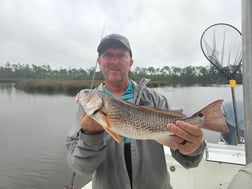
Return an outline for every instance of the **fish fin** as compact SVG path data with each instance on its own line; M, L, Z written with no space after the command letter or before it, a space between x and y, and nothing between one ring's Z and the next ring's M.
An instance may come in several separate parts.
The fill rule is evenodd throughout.
M106 125L105 129L119 144L121 142L121 138L118 134L111 130L111 127L109 118L106 116L104 116L106 121Z
M109 128L111 128L110 120L108 116L104 115L106 123L106 127Z
M115 140L119 143L121 142L121 137L116 133L109 128L107 127L105 127L105 131L109 133L109 135L111 135L114 139Z
M161 114L172 117L180 118L184 118L187 116L183 114L182 115L182 110L174 111L159 109L153 107L147 106L136 105L136 104L123 100L119 100L123 103L137 109L141 109L146 111L150 111Z
M225 133L229 132L229 129L226 124L223 114L221 110L221 106L223 102L223 100L216 100L207 106L191 116L189 119L194 120L196 120L196 122L190 122L193 124L198 125L203 128L206 129L219 132ZM199 119L200 121L200 122L198 121Z
M185 116L185 115L177 111L172 111L159 109L147 106L140 106L140 108L150 111L151 111L162 114L169 116L180 118L186 117Z

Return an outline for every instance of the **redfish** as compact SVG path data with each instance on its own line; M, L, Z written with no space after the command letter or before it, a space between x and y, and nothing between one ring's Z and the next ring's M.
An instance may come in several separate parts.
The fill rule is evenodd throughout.
M167 124L179 120L195 125L201 128L224 133L229 131L223 116L221 109L222 100L217 100L208 105L196 113L189 117L177 112L157 109L150 107L136 105L132 103L112 97L98 90L84 89L79 92L76 96L76 100L82 107L88 116L89 116L103 127L117 142L121 141L121 136L141 140L155 140L159 143L169 145L169 136L174 134L167 129Z

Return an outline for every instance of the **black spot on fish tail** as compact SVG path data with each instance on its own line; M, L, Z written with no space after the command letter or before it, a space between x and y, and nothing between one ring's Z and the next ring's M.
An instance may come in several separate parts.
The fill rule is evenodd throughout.
M200 112L198 115L200 118L204 117L204 114Z

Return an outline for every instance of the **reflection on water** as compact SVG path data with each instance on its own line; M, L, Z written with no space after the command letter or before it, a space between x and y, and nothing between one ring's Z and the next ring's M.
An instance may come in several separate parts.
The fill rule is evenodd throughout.
M71 179L72 173L67 167L66 162L65 137L75 118L75 113L77 108L73 97L61 95L43 95L37 94L33 95L25 93L21 91L16 91L13 83L4 84L0 82L0 148L2 152L0 160L0 188L8 188L12 189L21 188L30 189L61 188L65 185L69 185ZM177 88L171 87L159 88L155 89L168 97L171 107L176 108L183 108L185 114L191 114L198 110L212 101L221 98L227 101L232 99L229 86L223 86L221 87L191 87ZM212 132L206 132L206 138L211 142L219 139L219 134ZM242 99L242 87L238 86L236 90L237 99ZM76 188L80 188L83 179L78 175L76 182Z
M2 93L7 93L10 94L14 89L15 91L14 85L15 87L15 83L13 82L0 82L0 90L4 92Z

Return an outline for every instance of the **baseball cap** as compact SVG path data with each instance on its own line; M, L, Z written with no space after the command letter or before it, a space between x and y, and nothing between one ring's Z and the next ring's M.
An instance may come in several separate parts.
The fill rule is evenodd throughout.
M130 45L128 40L125 36L118 34L113 33L108 35L103 38L98 46L97 50L100 55L106 48L107 47L114 44L119 44L126 48L130 53L131 58L132 57L132 53Z

